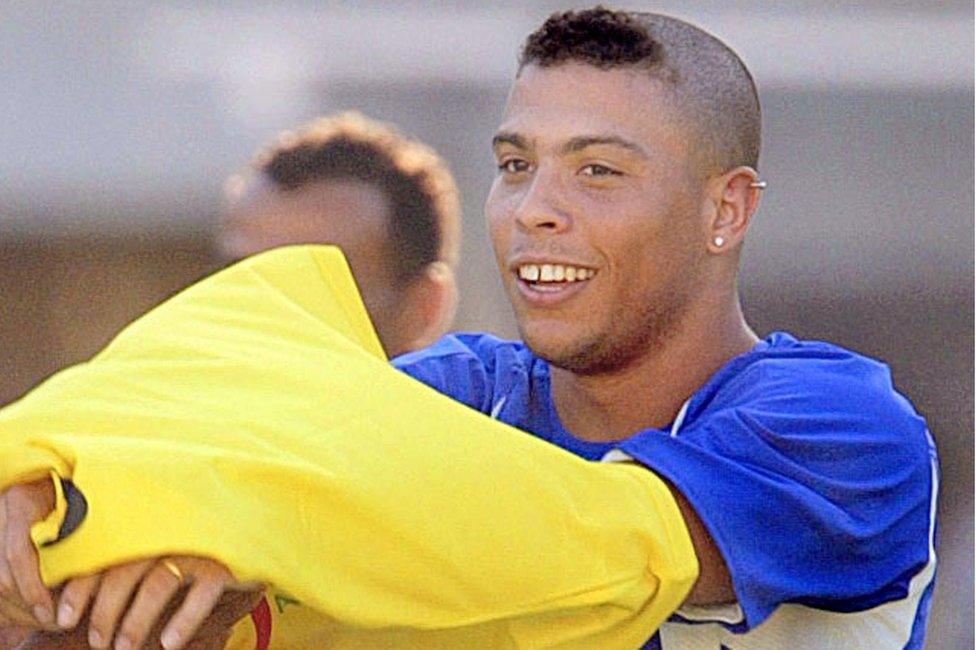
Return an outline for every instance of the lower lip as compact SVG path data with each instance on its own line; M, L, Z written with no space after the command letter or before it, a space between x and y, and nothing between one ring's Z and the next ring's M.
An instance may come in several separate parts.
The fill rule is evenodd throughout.
M591 279L564 283L554 283L546 284L543 289L537 289L534 285L516 277L515 280L520 294L526 302L533 306L546 307L557 305L568 300L582 291L590 283Z

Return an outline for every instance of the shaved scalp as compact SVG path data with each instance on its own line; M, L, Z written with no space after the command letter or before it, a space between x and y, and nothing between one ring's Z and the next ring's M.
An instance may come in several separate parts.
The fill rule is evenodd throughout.
M758 169L761 133L760 105L754 81L741 59L727 45L698 27L672 17L651 13L610 10L598 5L592 9L556 13L527 38L519 57L519 71L529 65L548 67L567 62L579 62L603 69L632 68L643 69L668 90L677 113L698 135L702 164L706 173L723 172L743 164Z

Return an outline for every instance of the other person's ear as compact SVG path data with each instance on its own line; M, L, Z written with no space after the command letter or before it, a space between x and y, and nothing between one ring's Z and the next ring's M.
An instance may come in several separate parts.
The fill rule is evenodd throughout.
M421 275L416 278L406 290L402 304L401 320L404 334L404 348L396 353L401 353L421 348L431 344L448 331L454 319L458 300L457 286L453 269L446 263L439 261L429 264Z

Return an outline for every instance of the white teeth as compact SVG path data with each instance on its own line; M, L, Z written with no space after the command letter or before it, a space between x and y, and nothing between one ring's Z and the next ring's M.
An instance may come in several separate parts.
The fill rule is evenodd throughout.
M519 277L524 280L531 281L537 281L539 278L539 267L535 265L524 265L519 268Z
M518 267L517 273L519 278L528 282L567 283L578 281L587 280L595 276L596 272L594 269L578 268L573 266L557 264L545 264L541 265L531 264L525 264Z

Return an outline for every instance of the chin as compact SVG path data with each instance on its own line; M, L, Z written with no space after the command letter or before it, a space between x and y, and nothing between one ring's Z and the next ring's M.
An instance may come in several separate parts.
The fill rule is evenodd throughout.
M594 361L594 356L599 354L599 337L570 332L560 332L541 324L535 327L519 323L519 329L522 340L535 355L547 361L550 365L565 369L575 373L587 374Z
M650 349L659 345L667 336L667 331L660 331L652 326L645 326L628 336L623 332L618 332L616 337L596 329L588 331L542 322L531 323L519 322L519 329L522 339L531 351L551 365L579 375L612 374L626 368Z

